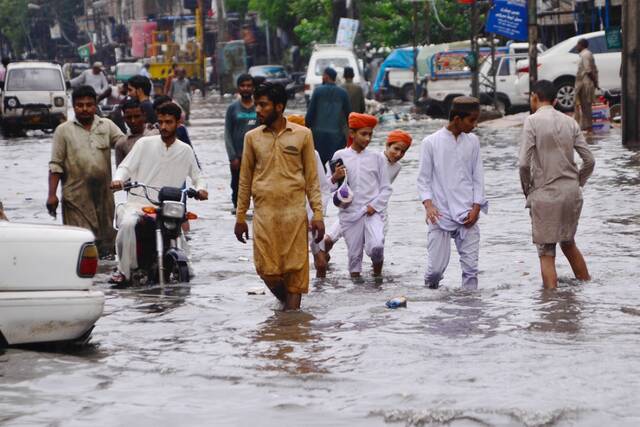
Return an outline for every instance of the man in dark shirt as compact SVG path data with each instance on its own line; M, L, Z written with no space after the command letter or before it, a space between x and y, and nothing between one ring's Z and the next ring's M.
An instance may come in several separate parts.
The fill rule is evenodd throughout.
M133 99L129 99L122 104L122 109L124 117L129 133L116 142L115 146L116 168L124 160L133 147L137 140L145 136L154 135L158 134L157 130L145 127L145 117L139 103Z
M354 71L352 67L345 67L343 75L345 82L342 86L347 92L348 94L351 106L352 112L363 114L366 108L365 103L365 99L364 92L361 86L353 82L355 75Z
M323 166L331 159L336 151L345 147L346 143L346 125L351 109L349 97L346 91L335 83L337 72L329 67L324 70L322 85L315 88L311 98L309 107L306 116L306 125L312 130L315 148L319 153Z
M240 99L234 102L228 107L225 118L225 141L227 153L230 163L233 210L234 215L237 205L238 189L240 170L240 165L244 142L244 137L247 132L258 126L256 111L253 99L254 87L254 81L251 75L247 74L242 74L237 79L237 86Z
M128 80L128 86L129 96L137 100L146 116L146 122L150 124L154 124L157 122L157 118L150 97L152 87L151 82L149 79L141 75L135 75Z

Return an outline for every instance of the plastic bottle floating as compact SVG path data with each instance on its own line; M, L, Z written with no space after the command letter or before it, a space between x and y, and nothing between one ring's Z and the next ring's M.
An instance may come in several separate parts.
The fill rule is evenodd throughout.
M391 299L386 302L386 307L390 309L394 309L402 307L406 308L407 306L407 301L406 297L401 296L403 297L398 297Z

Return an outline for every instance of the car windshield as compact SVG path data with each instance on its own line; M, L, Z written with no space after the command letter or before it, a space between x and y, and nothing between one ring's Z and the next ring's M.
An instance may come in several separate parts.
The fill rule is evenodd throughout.
M257 76L269 78L286 78L287 76L284 67L272 66L274 67L263 67L255 68L251 70L250 74L255 77Z
M323 76L324 70L328 67L335 69L338 75L342 75L345 67L350 66L349 58L321 58L316 61L315 70L315 76Z
M541 53L540 56L544 56L550 54L551 54L557 51L563 51L567 52L571 50L576 45L578 38L570 38L560 43L555 45Z
M9 71L6 87L6 91L64 91L65 88L60 71L56 69L30 68L14 69Z

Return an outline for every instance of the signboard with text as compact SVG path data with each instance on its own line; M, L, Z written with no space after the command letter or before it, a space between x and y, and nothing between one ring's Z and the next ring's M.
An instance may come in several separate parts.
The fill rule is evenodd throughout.
M341 18L339 24L338 32L336 39L336 45L345 47L349 48L353 48L354 43L357 33L359 25L359 21L357 20L345 18Z
M494 0L493 5L488 14L486 29L487 32L494 33L514 40L523 41L528 40L528 21L527 0Z

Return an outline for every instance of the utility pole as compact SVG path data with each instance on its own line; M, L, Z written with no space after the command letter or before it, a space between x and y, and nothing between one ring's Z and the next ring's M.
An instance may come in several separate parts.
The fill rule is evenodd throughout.
M529 91L532 92L534 86L538 79L537 52L538 36L537 13L537 1L528 1L528 31L529 53Z
M473 1L471 5L471 26L471 61L470 66L472 73L472 82L471 86L472 92L472 96L479 97L479 49L477 37L477 32L479 17L479 13L477 1Z
M430 4L430 0L426 0L425 3L424 13L425 27L424 25L425 33L425 45L429 46L430 42L430 10L431 6Z
M417 59L418 53L417 44L418 22L418 5L417 1L413 1L413 32L412 36L413 50L413 101L414 105L418 105L418 80Z
M640 2L637 0L624 0L622 8L622 34L623 38L622 47L622 134L623 144L628 147L640 147L640 69L639 65L640 45L640 27L637 23L638 16L640 16Z
M347 14L347 18L352 19L356 18L355 17L355 0L345 0L346 5L345 3Z
M216 15L217 19L218 33L217 42L227 42L227 36L226 25L224 17L224 0L216 0Z

